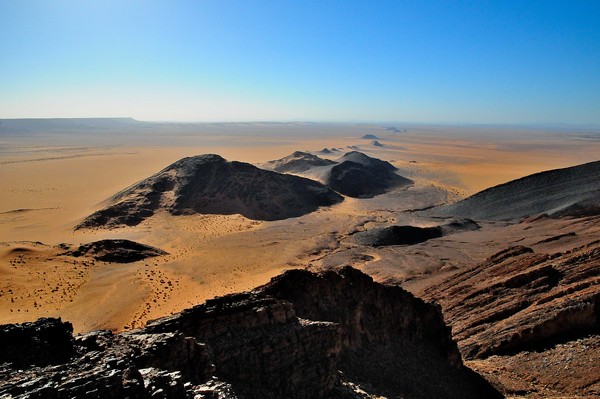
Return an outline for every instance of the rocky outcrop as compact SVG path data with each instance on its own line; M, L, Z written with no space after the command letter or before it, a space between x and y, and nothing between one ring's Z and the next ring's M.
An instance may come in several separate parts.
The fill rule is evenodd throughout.
M308 152L296 151L290 155L280 159L268 162L266 165L268 168L281 173L301 173L315 167L327 166L336 164L336 162L321 158Z
M384 193L393 188L411 185L413 181L394 173L398 169L388 162L373 158L357 151L350 151L335 161L323 159L309 153L297 152L278 160L267 162L266 167L280 172L293 173L299 173L321 181L327 186L339 193L350 197L363 198L370 198Z
M393 165L385 161L370 157L360 152L354 151L345 154L338 160L338 164L331 168L331 170L325 181L327 186L340 193L351 197L364 198L370 198L374 196L382 194L395 187L406 186L412 184L412 180L403 177L395 173L396 169Z
M250 219L265 220L277 220L300 216L315 211L321 206L327 206L340 202L344 198L317 182L297 176L286 175L260 169L250 164L239 162L229 162L217 155L210 154L181 159L158 173L124 190L113 197L111 205L87 217L77 228L110 227L126 225L136 225L160 210L165 210L174 215L182 215L199 213L212 214L240 214Z
M160 249L151 246L124 239L106 239L84 244L82 244L74 250L69 250L64 254L71 256L78 257L87 255L104 262L127 263L133 262L156 256L167 255L168 253Z
M375 228L355 233L353 237L354 242L360 245L370 246L374 247L396 245L411 245L459 232L476 230L481 227L470 219L452 221L444 225L428 227L421 227L406 225Z
M96 331L69 339L65 358L52 360L53 365L44 367L30 360L17 364L18 353L4 359L0 369L0 397L61 399L74 397L149 398L363 398L386 394L392 397L415 398L492 398L500 396L478 376L463 366L457 349L437 307L415 298L401 288L384 286L373 282L371 278L351 268L316 275L306 271L287 272L252 292L221 297L168 317L151 322L144 329L118 334L107 331ZM58 320L39 325L40 331L62 323ZM27 328L20 325L1 326L0 331ZM41 332L28 329L24 335L37 337ZM3 340L0 354L13 342ZM25 363L34 365L14 372Z
M428 289L425 294L427 298L439 301L444 310L445 319L452 325L453 336L457 340L463 354L468 358L483 358L493 355L502 355L525 351L541 350L556 344L588 335L600 333L600 242L596 241L584 246L563 253L551 254L534 253L530 248L521 246L512 247L498 253L479 265L455 275L443 283Z
M535 215L544 214L557 217L570 216L587 216L600 214L600 161L589 163L572 167L547 171L520 178L485 190L457 203L437 210L437 214L466 217L478 220L513 220Z

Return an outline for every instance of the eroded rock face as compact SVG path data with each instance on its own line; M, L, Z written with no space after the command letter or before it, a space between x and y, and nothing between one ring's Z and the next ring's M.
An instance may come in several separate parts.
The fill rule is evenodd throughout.
M24 363L34 364L16 372L23 363L16 352L4 358L0 370L0 395L18 398L169 398L363 398L386 394L392 397L415 398L494 398L500 395L478 376L463 366L456 345L452 340L438 308L415 298L401 288L379 285L357 270L346 268L340 271L315 274L305 271L287 272L252 292L220 297L175 315L151 322L144 329L118 334L107 331L97 331L71 338L70 331L65 336L64 357L41 361L34 357ZM65 324L58 320L46 320L34 324L1 326L2 333L19 329L31 340ZM13 343L14 338L1 341L0 354Z
M535 253L530 248L519 246L506 249L491 257L487 261L454 276L445 282L426 291L426 297L437 300L443 307L446 320L451 324L455 338L466 358L482 358L492 355L510 354L521 351L541 349L566 340L600 332L600 242L596 242L567 252L550 255Z

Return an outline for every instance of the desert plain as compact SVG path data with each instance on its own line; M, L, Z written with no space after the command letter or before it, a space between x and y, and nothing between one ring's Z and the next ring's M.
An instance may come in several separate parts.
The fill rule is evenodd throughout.
M0 134L0 323L15 323L53 315L71 321L77 333L105 327L118 331L142 326L147 320L167 315L216 296L246 290L267 282L273 276L289 268L323 269L343 265L357 266L379 281L400 283L415 292L453 271L475 263L524 236L535 242L565 221L547 221L545 226L523 232L523 226L492 222L476 232L466 232L410 247L360 248L346 238L355 231L388 224L435 225L435 220L414 211L452 202L486 188L533 173L593 161L600 153L600 139L582 131L527 129L480 126L401 126L396 133L386 125L362 124L265 123L181 124L136 123L126 120L107 127L70 125L47 128L28 125L21 130L10 130L5 123ZM353 149L394 164L399 174L413 180L415 184L368 199L347 198L342 203L299 217L276 221L251 220L240 215L196 215L174 216L161 212L137 226L105 229L73 229L84 217L101 208L112 195L186 156L213 153L228 159L261 165L270 160L279 159L298 150L307 151L332 160ZM74 245L109 238L126 238L165 250L167 255L128 264L115 264L63 255L60 244ZM374 135L383 146L374 146L364 135ZM319 153L325 148L340 149L328 154Z

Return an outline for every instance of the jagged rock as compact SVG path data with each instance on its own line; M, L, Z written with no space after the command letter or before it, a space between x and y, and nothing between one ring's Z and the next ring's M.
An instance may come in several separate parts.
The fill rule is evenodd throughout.
M95 259L106 262L125 263L133 262L145 259L149 257L154 257L169 254L161 249L124 239L106 239L80 245L77 249L68 251L64 254L76 257L90 255Z
M337 272L315 274L305 271L289 271L251 292L220 297L177 314L151 322L144 329L118 334L98 330L69 340L73 354L50 367L35 366L15 373L15 362L0 364L0 397L58 399L107 397L136 399L159 398L236 398L243 399L266 398L364 398L382 394L410 399L437 397L452 398L497 398L499 394L475 374L463 366L456 344L451 340L449 328L444 324L439 308L416 298L399 287L384 286L373 282L371 278L354 269L345 268ZM40 321L38 330L22 325L0 326L1 332L19 329L30 339L40 336L60 322L49 323ZM6 353L14 338L1 341L0 353Z
M489 356L544 349L554 344L600 331L600 241L567 252L550 255L533 252L530 248L521 246L509 248L491 257L486 261L454 276L443 283L428 289L425 297L439 301L443 308L446 320L452 325L455 338L466 358L484 358Z
M297 176L286 175L260 169L250 164L239 162L229 162L217 155L209 154L181 159L154 175L120 192L113 197L109 206L92 214L75 228L111 227L126 225L136 225L160 210L165 210L174 215L182 215L199 213L214 214L240 214L251 219L264 220L277 220L300 216L315 211L321 206L327 206L340 202L343 198L318 182Z
M571 167L547 171L531 175L487 189L452 205L440 208L436 212L442 215L451 215L471 218L478 220L513 220L525 217L546 214L556 217L571 216L583 216L600 214L600 161Z

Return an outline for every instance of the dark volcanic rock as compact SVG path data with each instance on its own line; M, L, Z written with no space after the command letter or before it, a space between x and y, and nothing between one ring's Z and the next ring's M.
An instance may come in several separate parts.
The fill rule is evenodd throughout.
M411 245L426 241L433 238L437 238L442 236L442 229L438 226L432 227L398 226L391 226L389 227L376 228L356 233L353 237L357 244L376 247L380 246L399 245Z
M267 163L270 169L282 173L300 173L316 166L324 166L333 165L336 163L330 160L324 159L312 154L305 152L297 151L292 154L283 158L277 160L271 161Z
M565 216L584 216L600 214L600 160L578 166L541 172L502 184L485 190L455 204L438 209L438 214L467 217L478 220L512 220L542 214L558 217Z
M372 134L368 134L364 135L360 138L367 140L377 140L381 139L377 136Z
M306 271L289 271L251 293L236 294L214 299L176 315L153 321L144 329L115 335L108 331L97 331L76 337L74 344L67 333L72 356L51 367L34 367L15 373L14 364L0 364L0 397L65 399L74 397L147 398L307 398L365 398L365 392L408 398L495 398L500 396L478 376L463 366L456 345L452 340L438 308L415 298L401 288L384 286L373 282L371 278L351 268L316 275ZM38 329L23 329L24 338L14 337L1 341L0 353L7 353L17 338L33 340L54 327L42 321ZM7 325L0 327L3 333L21 326ZM363 388L362 395L352 389L357 383Z
M441 226L425 227L409 226L411 225L382 227L354 233L353 238L356 244L376 247L394 245L412 245L436 238L462 231L470 231L480 229L479 225L473 221L468 219L456 220Z
M174 215L201 213L212 214L240 214L251 219L264 220L277 220L299 216L316 210L321 206L327 206L343 201L342 197L317 182L296 176L285 175L260 169L250 164L239 162L229 162L217 155L203 155L181 159L160 172L130 187L114 196L111 205L87 217L77 228L108 227L124 225L136 225L162 208Z
M385 146L378 141L374 140L375 141L371 141L371 145L378 147L382 147Z
M161 249L124 239L106 239L80 245L76 250L69 251L65 254L77 257L86 255L90 255L95 259L106 262L125 263L133 262L145 259L149 257L154 257L169 254Z
M329 187L340 193L351 197L368 198L384 193L391 188L413 184L412 180L403 177L395 173L396 168L391 164L355 151L344 154L338 161L340 163L332 168L326 182Z

